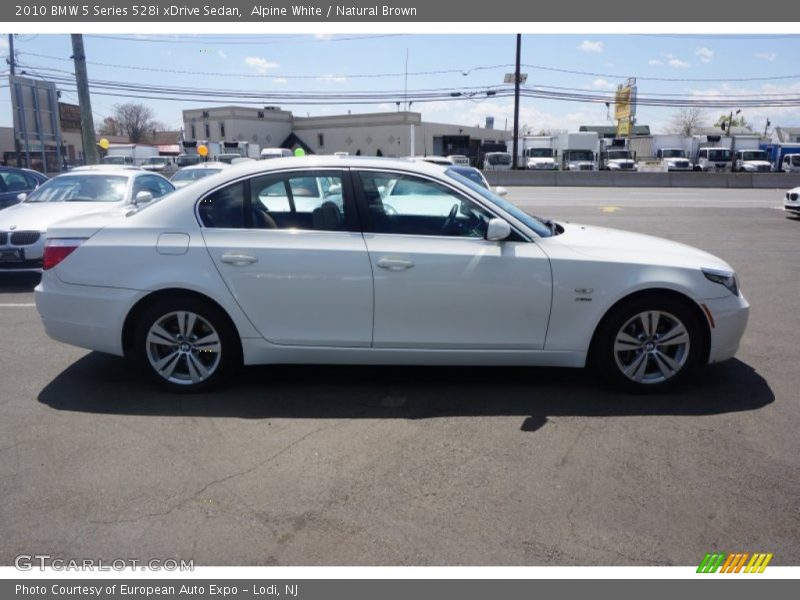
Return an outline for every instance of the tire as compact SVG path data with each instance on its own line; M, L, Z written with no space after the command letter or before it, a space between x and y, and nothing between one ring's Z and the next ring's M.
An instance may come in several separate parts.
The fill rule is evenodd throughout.
M702 322L688 302L673 298L648 295L632 299L612 309L602 321L595 335L590 354L591 363L611 386L620 390L636 393L656 393L668 390L690 379L701 365L705 351L707 333Z
M207 391L219 385L241 365L241 343L233 325L222 310L209 302L193 297L177 297L157 301L143 312L136 325L134 336L134 359L160 387L172 392L191 393Z

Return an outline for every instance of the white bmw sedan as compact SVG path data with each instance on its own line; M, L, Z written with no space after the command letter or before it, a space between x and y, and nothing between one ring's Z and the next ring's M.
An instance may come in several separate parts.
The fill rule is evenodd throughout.
M42 282L36 289L36 302L48 335L60 341L137 360L156 382L174 391L204 390L220 382L241 364L288 363L595 366L613 384L632 391L660 391L685 379L701 366L733 357L747 324L748 308L732 268L718 257L685 245L636 233L537 219L449 168L402 160L319 156L244 163L201 180L127 216L98 215L61 222L48 233ZM409 193L391 195L399 186Z

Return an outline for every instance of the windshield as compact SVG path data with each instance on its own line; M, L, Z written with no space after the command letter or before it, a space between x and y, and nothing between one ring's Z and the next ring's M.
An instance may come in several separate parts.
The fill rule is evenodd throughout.
M553 150L549 148L531 148L526 151L526 155L530 158L541 157L553 157Z
M205 168L196 168L194 169L187 169L176 172L171 179L173 181L193 181L218 173L223 169Z
M128 177L116 175L105 175L94 174L90 175L64 175L53 178L41 186L24 200L29 203L46 202L120 202L125 199L128 186Z
M514 205L500 197L484 187L461 175L452 169L447 169L445 172L448 176L476 192L491 203L508 213L527 226L541 237L550 237L552 234L551 229L540 219L526 213Z
M791 157L791 164L794 166L800 166L800 155L795 155Z
M495 153L493 154L487 154L487 159L489 164L494 165L509 165L512 163L510 154L504 153Z
M162 157L152 157L147 159L146 158L145 164L153 164L151 165L165 164L167 163L167 159Z
M123 156L107 156L102 159L102 164L123 165L128 162L127 157Z
M607 157L610 159L627 159L631 157L631 153L627 150L611 150L607 152Z
M223 153L216 158L221 162L230 164L233 160L238 158L242 158L241 154L235 153Z
M708 149L708 159L712 161L731 161L731 151L728 149Z
M684 151L679 149L666 149L662 151L662 156L665 158L685 158L686 156Z
M568 160L579 161L593 161L594 157L593 152L589 150L568 150L567 152Z
M742 153L742 160L747 161L758 160L765 161L767 160L767 156L765 151L757 150L759 151L746 151Z
M482 174L477 169L469 168L453 168L452 171L460 175L469 179L479 185L485 188L489 188L488 187Z

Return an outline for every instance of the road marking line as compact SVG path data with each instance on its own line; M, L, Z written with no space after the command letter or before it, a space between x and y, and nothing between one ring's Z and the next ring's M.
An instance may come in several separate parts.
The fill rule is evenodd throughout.
M601 206L600 210L605 213L612 213L622 209L619 208L621 207L614 206Z
M35 303L0 303L0 307L35 307Z

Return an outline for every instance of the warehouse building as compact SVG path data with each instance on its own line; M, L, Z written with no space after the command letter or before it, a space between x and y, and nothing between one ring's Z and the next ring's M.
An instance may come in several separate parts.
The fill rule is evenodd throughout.
M352 155L396 157L414 155L436 155L463 154L477 160L482 145L504 143L511 137L510 132L485 127L456 125L423 121L421 113L406 111L302 117L276 107L255 108L236 106L183 110L184 134L186 140L204 140L212 142L250 142L263 147L303 148L306 152L320 154L347 152Z

